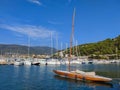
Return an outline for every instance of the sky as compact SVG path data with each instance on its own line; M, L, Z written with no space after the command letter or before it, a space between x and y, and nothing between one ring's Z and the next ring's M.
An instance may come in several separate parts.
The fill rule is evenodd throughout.
M108 38L113 38L117 37L120 33L120 1L118 0L0 0L0 44L18 44L22 45L41 46L50 46L54 47L58 49L69 47L70 41L70 37L72 30L72 18L74 7L76 12L75 13L74 30L74 34L73 45L77 45L96 42L104 40Z

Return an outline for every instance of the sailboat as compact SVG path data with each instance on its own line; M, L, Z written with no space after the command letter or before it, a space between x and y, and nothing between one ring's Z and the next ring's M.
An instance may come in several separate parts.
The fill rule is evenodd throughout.
M28 58L24 61L24 65L25 65L28 66L26 65L30 66L31 65L30 56L30 37L28 33Z
M72 48L72 44L74 29L74 23L75 11L75 7L74 10L72 20L72 32L70 42L70 55L68 56L70 56L68 60L69 60L69 64L68 71L58 70L53 70L54 73L62 77L67 78L78 80L87 81L102 82L109 82L113 80L110 78L105 77L101 76L95 74L95 72L86 72L78 70L72 71L70 69L70 61L72 54L71 56Z

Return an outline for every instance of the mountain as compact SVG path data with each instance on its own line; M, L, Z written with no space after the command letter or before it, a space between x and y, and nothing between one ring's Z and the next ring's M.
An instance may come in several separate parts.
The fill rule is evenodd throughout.
M78 56L88 56L92 58L111 58L113 59L117 57L120 58L120 35L115 38L108 38L102 41L97 42L93 43L89 43L76 46L72 48L72 54ZM4 44L0 44L0 49L2 54L12 53L27 54L28 54L28 47L26 46L20 45L10 44L12 45ZM42 46L44 47L40 46L33 46L31 47L30 48L30 54L34 54L38 55L41 54L45 54L50 55L51 53L51 48L54 54L55 53L58 51L54 48L53 48ZM69 54L69 50L70 52L69 48L65 50L63 50L64 52L64 54ZM77 47L77 51L76 49Z
M0 44L0 49L2 54L6 54L10 53L8 54L13 53L26 54L28 54L28 46L19 45L11 44L10 45L6 44ZM33 46L29 48L30 52L30 54L34 54L38 55L41 54L45 54L50 55L51 54L51 50L52 50L54 54L57 50L54 48L47 47L43 46Z
M99 58L98 56L102 56L106 57L104 56L108 57L109 55L109 58L113 58L118 57L120 58L120 35L115 38L111 38L113 39L110 38L106 39L105 40L93 43L90 43L79 45L72 48L73 53L72 51L73 56L74 55L83 56L91 56L89 57L97 56ZM66 50L65 51L65 52L69 53L69 49L68 49ZM77 48L77 53L75 49ZM74 48L74 51L73 49Z

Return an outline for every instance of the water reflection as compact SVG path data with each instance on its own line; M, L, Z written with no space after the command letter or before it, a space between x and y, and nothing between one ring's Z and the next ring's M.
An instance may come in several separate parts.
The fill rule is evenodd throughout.
M31 66L24 66L24 71L23 75L25 80L28 79L29 79L30 75L30 70Z
M0 85L0 90L36 90L120 90L120 65L113 64L115 65L110 64L108 65L75 65L70 68L74 70L77 69L85 71L94 71L99 75L105 76L108 77L113 78L113 82L111 83L107 83L89 82L76 81L74 80L68 79L57 76L53 73L53 69L66 70L68 70L68 68L66 65L56 66L51 65L45 66L39 65L41 66L15 66L11 65L1 66L0 69Z
M15 78L19 77L20 69L20 67L18 66L14 66L14 78Z
M85 86L89 87L94 88L98 86L106 87L111 88L113 87L113 84L112 83L98 82L88 82L78 81L71 79L61 77L57 75L54 75L54 78L59 80L63 80L68 82L77 84L77 86L82 87L80 86Z

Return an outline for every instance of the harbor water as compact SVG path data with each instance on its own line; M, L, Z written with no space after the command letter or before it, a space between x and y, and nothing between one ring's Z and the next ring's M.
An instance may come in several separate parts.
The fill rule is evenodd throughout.
M80 69L78 70L89 71L95 71L97 75L99 75L112 78L113 80L112 82L108 83L90 82L77 81L60 77L56 75L53 73L53 69L57 69L66 70L68 69L66 65L50 65L44 66L46 65L34 66L35 65L29 66L23 66L5 65L1 65L0 68L0 90L120 90L120 65L118 64L99 64L95 65L91 64L82 64L80 65L73 65L71 66L71 70Z

